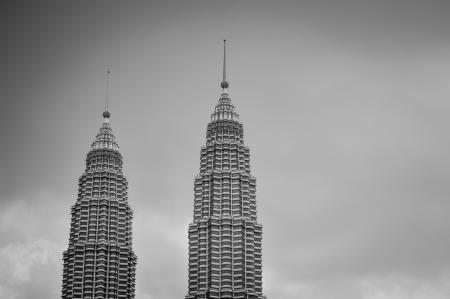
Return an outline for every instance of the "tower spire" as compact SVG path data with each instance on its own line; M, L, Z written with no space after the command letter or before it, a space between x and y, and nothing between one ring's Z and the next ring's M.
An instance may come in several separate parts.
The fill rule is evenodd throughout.
M106 84L105 101L105 108L103 114L103 116L106 122L110 121L109 120L110 114L108 110L109 98L109 80L110 72L111 71L107 70L106 79Z
M229 86L229 84L226 80L226 41L224 38L223 43L223 79L221 83L221 86L224 92Z

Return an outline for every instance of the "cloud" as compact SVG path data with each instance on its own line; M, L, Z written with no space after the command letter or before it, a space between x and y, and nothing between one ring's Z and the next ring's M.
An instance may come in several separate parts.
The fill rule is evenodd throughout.
M272 276L270 269L266 269L266 275L270 275L264 281L268 298L288 299L293 298L324 299L334 299L338 298L355 299L440 299L449 298L450 292L450 270L443 274L430 280L416 277L406 274L360 275L349 276L344 275L312 280L299 280L281 273Z
M434 281L430 282L415 279L410 277L398 275L391 275L386 277L362 281L361 285L363 293L361 298L364 299L444 299L449 298L450 292L450 277L448 275Z
M58 264L59 262L57 258L61 253L58 251L59 247L55 243L42 239L35 240L30 240L22 244L10 244L4 247L0 248L0 262L4 267L4 269L0 275L2 281L12 285L22 284L29 281L32 277L32 271L35 266L39 265L43 265L51 263Z
M136 294L136 298L143 299L153 299L157 297L151 296L153 295L147 293L143 293L137 292Z
M63 242L67 237L62 231L69 231L65 226L69 221L62 212L62 203L59 196L46 191L36 192L32 200L26 200L15 198L0 201L0 231L1 235L0 244L0 264L2 268L0 275L0 298L55 298L60 291L60 285L62 278L62 260ZM51 217L49 217L50 206L53 208Z
M61 271L59 247L53 242L43 239L38 239L34 240L28 240L23 243L10 244L0 248L0 263L2 267L0 274L0 298L31 298L35 295L35 298L44 298L53 297L58 291L55 287L55 278L60 276Z
M3 298L16 299L18 295L17 290L14 288L6 286L0 284L0 298Z
M157 210L136 210L134 221L134 248L138 257L136 280L136 290L137 294L145 294L151 298L159 298L163 299L176 298L183 298L187 290L187 227L188 221L173 221L173 215Z

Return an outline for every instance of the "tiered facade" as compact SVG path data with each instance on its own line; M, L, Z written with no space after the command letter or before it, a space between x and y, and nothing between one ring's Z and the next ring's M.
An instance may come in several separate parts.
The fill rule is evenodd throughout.
M262 291L262 259L261 255L262 235L262 225L257 222L256 203L256 181L250 172L250 157L249 148L244 145L243 134L243 127L226 91L228 85L225 76L221 86L224 90L215 109L207 128L206 145L201 148L200 174L195 178L194 190L195 194L193 223L189 224L189 278L187 299L208 298L236 298L257 299L264 298Z
M106 111L103 113L104 121L87 156L86 163L86 170L79 180L78 197L71 210L71 222L69 246L62 256L64 260L62 298L93 298L124 299L134 298L135 292L135 277L136 257L132 248L132 223L133 213L127 201L127 193L128 183L122 172L122 158L109 122L110 113Z

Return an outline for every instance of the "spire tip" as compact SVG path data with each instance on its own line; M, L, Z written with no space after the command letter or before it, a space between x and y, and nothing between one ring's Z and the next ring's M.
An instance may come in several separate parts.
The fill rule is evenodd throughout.
M223 59L223 79L221 83L221 86L224 91L229 87L229 83L226 80L226 39L223 40L224 43L223 48L224 46Z
M110 114L108 110L109 94L109 81L110 71L111 70L107 69L106 73L106 85L105 102L105 108L103 114L102 113L103 118L108 119L110 118Z

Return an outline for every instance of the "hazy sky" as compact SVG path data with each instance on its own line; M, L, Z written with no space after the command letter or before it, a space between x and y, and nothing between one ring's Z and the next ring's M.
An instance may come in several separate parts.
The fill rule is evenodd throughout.
M135 2L131 1L2 1L0 5L0 143L0 299L60 298L62 275L62 253L68 244L71 205L75 204L78 178L84 171L84 159L101 124L105 91L105 70L111 69L110 107L112 126L124 156L124 172L129 181L129 202L134 211L134 246L137 256L137 299L181 299L187 292L188 223L192 220L194 178L199 172L200 147L204 144L207 121L220 95L222 39L228 39L228 74L231 98L244 124L246 145L251 148L251 171L257 178L258 217L263 226L263 287L268 299L450 299L450 1L313 1L292 2L234 1Z

